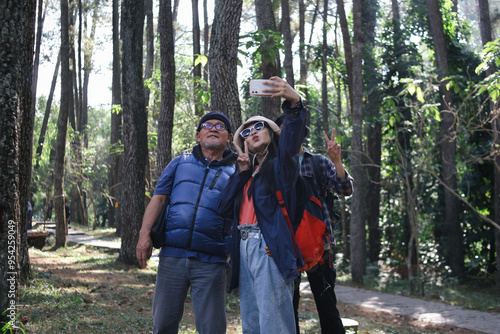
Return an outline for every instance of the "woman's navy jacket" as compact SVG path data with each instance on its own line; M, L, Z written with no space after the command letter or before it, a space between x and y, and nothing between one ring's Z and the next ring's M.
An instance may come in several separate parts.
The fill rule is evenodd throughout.
M303 261L301 257L297 258L290 232L277 200L275 193L269 190L258 173L253 177L254 191L252 195L257 221L271 255L277 266L285 282L289 283L299 276L297 269L303 266ZM282 189L281 189L290 218L294 221L296 198L295 186L299 175L299 151L305 136L305 128L306 112L304 108L292 109L286 100L282 107L286 116L280 137L277 156L279 177L281 181ZM240 259L240 237L238 228L239 222L239 207L244 186L252 175L253 167L249 170L241 172L237 171L232 175L218 202L218 210L221 216L233 218L231 260L232 258L232 274L229 292L238 286Z

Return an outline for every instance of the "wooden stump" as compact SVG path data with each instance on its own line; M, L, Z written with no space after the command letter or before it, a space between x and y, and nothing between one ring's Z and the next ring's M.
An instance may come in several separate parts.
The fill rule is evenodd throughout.
M44 247L46 242L46 238L48 234L47 232L39 231L28 231L28 235L27 239L29 248L31 246L32 246L40 250Z
M356 333L358 333L359 327L359 323L356 321L352 319L346 318L341 318L343 325L346 330L351 330L355 332Z

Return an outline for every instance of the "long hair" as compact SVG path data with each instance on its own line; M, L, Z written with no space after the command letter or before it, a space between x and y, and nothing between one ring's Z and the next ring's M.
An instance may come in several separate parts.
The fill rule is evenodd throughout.
M264 122L266 130L269 131L271 140L267 148L268 152L266 157L263 162L258 173L254 177L254 179L251 183L247 195L250 200L253 192L256 179L261 179L263 184L266 188L268 192L275 193L275 187L274 164L277 156L278 146L279 137L274 133L267 123ZM251 160L257 161L255 158Z

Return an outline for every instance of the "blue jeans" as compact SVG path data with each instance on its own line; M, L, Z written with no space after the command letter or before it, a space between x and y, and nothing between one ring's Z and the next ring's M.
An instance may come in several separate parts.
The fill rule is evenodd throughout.
M273 259L266 252L266 244L261 234L259 238L249 238L245 240L242 239L240 245L240 268L239 285L240 305L243 333L255 334L260 333L279 334L277 333L292 334L296 333L293 304L293 282L286 284L281 275Z
M195 324L199 334L213 334L226 333L225 297L226 291L226 269L224 263L205 263L192 259L186 258L160 257L157 275L153 304L154 333L178 333L178 327L183 315L185 301L189 288L191 288L191 298L195 316Z

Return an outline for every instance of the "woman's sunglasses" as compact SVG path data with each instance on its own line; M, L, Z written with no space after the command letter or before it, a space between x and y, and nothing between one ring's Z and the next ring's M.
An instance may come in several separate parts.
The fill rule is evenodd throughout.
M261 131L265 126L264 122L261 121L254 124L253 127L247 128L243 130L242 130L240 134L242 138L246 139L247 138L251 135L252 129L256 131L257 132Z

